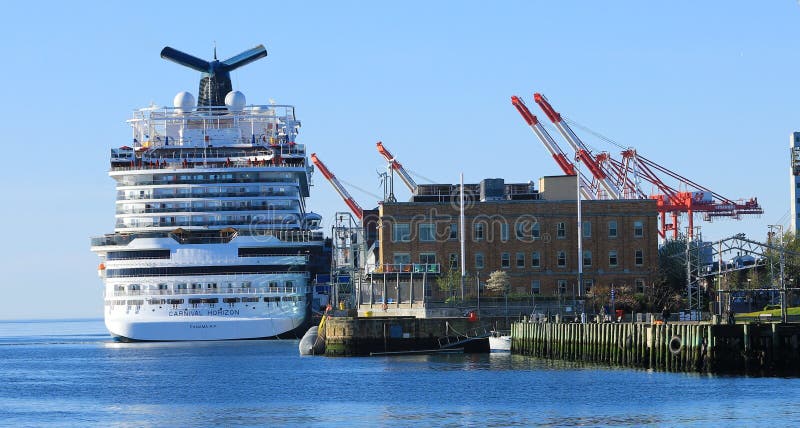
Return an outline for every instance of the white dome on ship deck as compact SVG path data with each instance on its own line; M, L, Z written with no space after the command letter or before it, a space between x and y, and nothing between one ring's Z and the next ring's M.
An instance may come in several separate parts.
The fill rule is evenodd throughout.
M175 96L173 100L173 105L176 109L178 113L181 113L191 111L195 106L195 98L191 93L186 91L182 91Z
M245 96L242 92L238 91L231 91L226 95L225 99L225 103L231 111L236 112L241 112L246 104Z

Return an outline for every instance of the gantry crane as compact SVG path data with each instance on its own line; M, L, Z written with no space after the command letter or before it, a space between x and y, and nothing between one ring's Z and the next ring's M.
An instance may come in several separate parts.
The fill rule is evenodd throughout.
M594 182L600 185L606 191L609 198L614 199L620 199L621 193L611 181L603 166L604 162L608 160L609 157L607 153L602 153L593 159L591 152L583 143L566 123L562 119L560 114L553 108L545 97L539 93L534 93L534 100L540 107L576 153L576 157L587 166L593 177Z
M316 155L316 153L311 153L311 160L313 163L330 183L359 221L363 219L363 210L335 176Z
M536 116L532 114L522 100L516 96L511 96L512 103L517 109L524 119L552 156L564 173L568 175L576 175L576 170L574 165L563 151L553 139L552 137L541 124ZM597 199L596 192L594 193L591 185L582 174L578 178L581 183L581 193L584 198L589 199Z
M397 172L401 179L413 194L416 194L417 190L417 184L401 164L396 159L382 143L379 140L376 145L378 152L389 162L392 169Z
M686 213L688 218L688 235L691 240L693 233L693 213L704 213L704 220L709 221L716 217L727 217L739 220L742 215L758 215L764 213L756 198L735 201L725 197L654 162L638 154L634 148L627 148L621 152L622 160L618 161L605 151L594 156L552 107L543 95L536 93L534 99L575 151L577 159L586 164L592 175L591 183L588 187L594 195L600 184L610 197L625 199L656 199L660 220L659 233L662 238L666 238L667 232L671 232L673 239L677 239L679 230L678 219L681 214ZM513 96L511 102L531 127L561 168L567 174L575 174L574 166L527 108L519 97ZM659 192L648 196L638 185L642 180L651 183ZM598 199L598 197L587 197L583 184L590 181L581 173L582 193L588 199ZM690 189L692 191L679 191L664 180L677 181L677 188ZM666 216L671 216L671 223L667 223Z

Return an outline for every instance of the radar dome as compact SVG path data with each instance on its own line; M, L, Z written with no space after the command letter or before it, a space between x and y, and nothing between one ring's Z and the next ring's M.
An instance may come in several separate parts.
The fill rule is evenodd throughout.
M245 95L239 91L230 91L225 97L225 104L231 111L238 112L242 111L246 103Z
M173 105L179 113L187 112L192 110L195 106L195 99L193 95L187 91L183 91L178 93L174 98Z

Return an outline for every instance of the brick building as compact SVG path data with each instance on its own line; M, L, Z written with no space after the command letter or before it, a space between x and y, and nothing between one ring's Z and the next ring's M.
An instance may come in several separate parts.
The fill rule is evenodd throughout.
M577 213L574 176L542 177L538 190L531 184L505 184L502 179L485 180L478 184L465 185L465 265L468 275L483 282L496 270L507 271L511 284L511 293L547 296L572 296L577 290L578 265L577 242ZM588 291L595 285L626 285L641 293L654 282L658 261L658 232L656 202L652 200L595 200L582 202L583 286ZM420 266L440 265L436 269L445 274L450 270L461 271L459 207L459 185L421 185L410 202L383 202L378 211L379 263L378 272L407 272Z

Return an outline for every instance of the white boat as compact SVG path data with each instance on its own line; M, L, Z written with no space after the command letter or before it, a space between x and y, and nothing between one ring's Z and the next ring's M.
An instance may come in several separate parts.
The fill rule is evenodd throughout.
M511 337L510 332L491 331L489 338L489 344L491 352L510 352L511 348Z
M111 335L122 340L171 341L265 338L306 331L313 276L328 269L320 216L306 210L311 172L304 145L295 142L300 125L292 105L247 105L243 93L231 90L230 71L267 55L262 45L224 61L206 61L167 47L160 56L202 72L198 102L186 91L175 96L172 108L151 107L136 110L129 121L134 137L111 151L109 176L117 182L115 232L91 240L91 250L100 256L99 274L104 284L104 321Z

